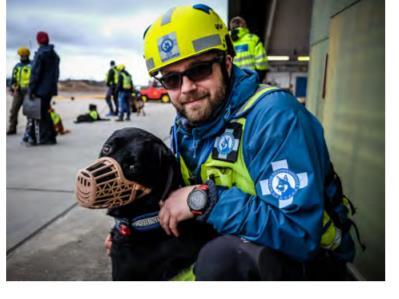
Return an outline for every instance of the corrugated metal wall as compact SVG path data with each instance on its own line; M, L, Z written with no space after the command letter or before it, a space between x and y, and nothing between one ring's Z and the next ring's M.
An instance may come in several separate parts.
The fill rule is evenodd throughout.
M367 280L385 280L385 131L384 122L385 118L384 63L384 0L339 1L314 0L311 30L311 53L309 73L307 107L322 121L331 156L337 171L343 179L344 190L359 210L355 218L367 247L364 253L359 248L354 266ZM326 65L327 53L329 59Z

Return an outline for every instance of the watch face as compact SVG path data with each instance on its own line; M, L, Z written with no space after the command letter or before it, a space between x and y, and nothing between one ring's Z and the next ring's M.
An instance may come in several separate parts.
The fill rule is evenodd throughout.
M189 201L189 207L193 210L198 211L204 209L207 203L207 195L205 191L201 190L194 190L191 194L190 192L188 203Z

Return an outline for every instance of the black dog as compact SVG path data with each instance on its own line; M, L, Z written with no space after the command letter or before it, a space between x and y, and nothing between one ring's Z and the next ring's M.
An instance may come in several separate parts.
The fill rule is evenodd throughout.
M145 131L137 128L124 128L113 133L105 143L99 157L111 157L119 163L126 179L137 182L153 190L148 194L126 205L113 208L108 210L108 214L116 219L116 226L111 230L112 242L111 254L112 262L112 280L169 280L180 272L194 263L201 247L217 234L208 224L200 223L194 220L185 221L178 226L181 234L179 238L168 236L159 225L157 218L159 210L159 201L165 199L170 192L181 186L181 176L176 159L173 154L160 139Z

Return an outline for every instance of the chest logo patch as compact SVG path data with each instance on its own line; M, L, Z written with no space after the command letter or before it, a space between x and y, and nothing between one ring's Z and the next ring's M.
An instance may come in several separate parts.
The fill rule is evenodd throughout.
M242 132L242 128L241 124L237 123L230 123L226 128L222 135L216 138L212 152L212 158L218 160L226 161L230 162L234 162L237 160L240 141L241 136Z

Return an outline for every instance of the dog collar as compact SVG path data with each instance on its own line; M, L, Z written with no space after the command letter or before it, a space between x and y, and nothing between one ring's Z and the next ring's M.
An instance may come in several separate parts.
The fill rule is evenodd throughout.
M130 235L130 232L122 233L127 230L125 229L128 228L132 228L137 231L148 231L160 228L160 223L158 213L159 215L159 211L154 211L156 212L147 213L130 219L128 218L115 218L116 225L115 225L118 230L123 234L126 235Z

